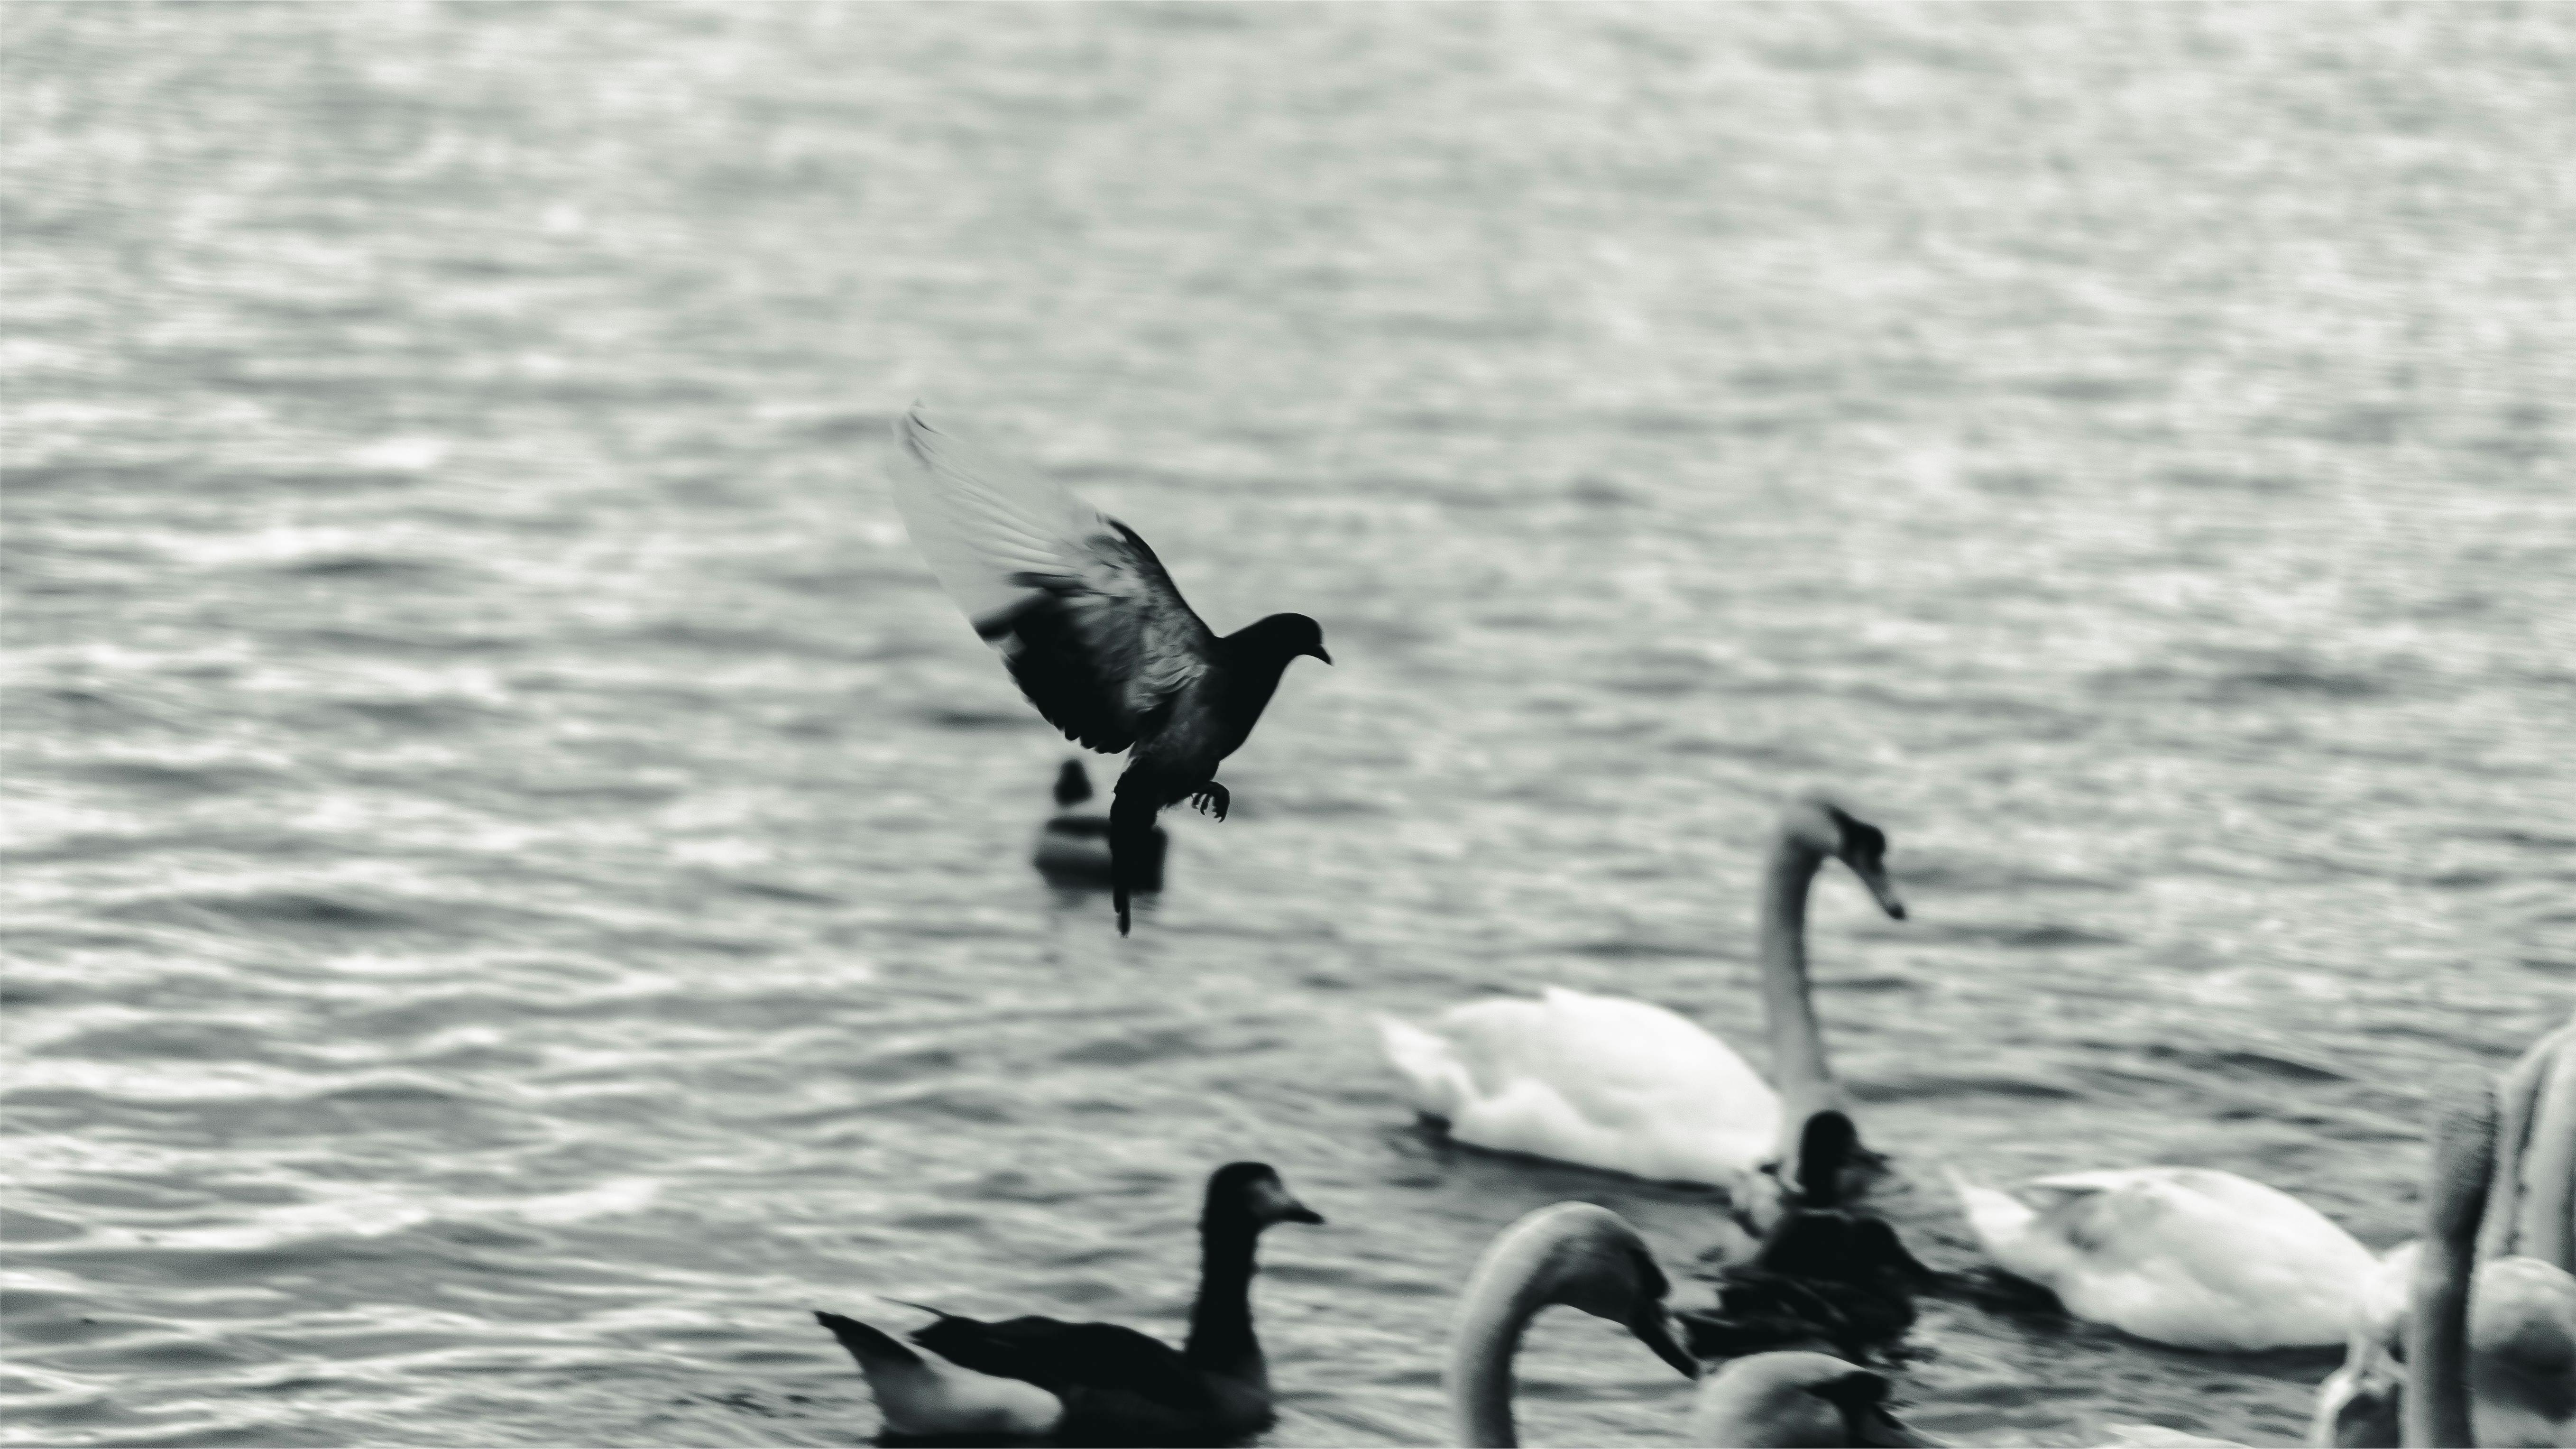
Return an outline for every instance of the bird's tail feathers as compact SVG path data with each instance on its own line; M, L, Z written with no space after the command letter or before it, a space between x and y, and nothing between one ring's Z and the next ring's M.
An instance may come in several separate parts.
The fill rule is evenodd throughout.
M816 1310L814 1316L817 1322L827 1329L872 1379L882 1373L920 1367L923 1359L915 1349L872 1325L824 1310Z
M1050 1433L1061 1420L1062 1404L1051 1392L1027 1383L968 1370L900 1341L870 1325L829 1312L817 1311L815 1317L852 1355L869 1382L888 1433L918 1438L938 1437L961 1438L977 1443L1026 1441Z

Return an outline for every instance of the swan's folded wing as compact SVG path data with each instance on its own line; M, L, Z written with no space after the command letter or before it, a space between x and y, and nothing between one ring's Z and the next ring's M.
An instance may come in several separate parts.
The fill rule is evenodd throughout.
M934 426L916 408L895 425L903 456L893 470L893 494L911 535L936 576L985 640L1000 651L1016 682L1049 721L1086 747L1113 752L1132 745L1140 729L1208 668L1215 638L1185 602L1151 548L1134 532L1023 465L946 426Z
M2090 1271L2115 1271L2139 1260L2171 1252L2177 1238L2187 1238L2175 1192L2157 1169L2115 1169L2063 1174L2031 1180L2013 1189L2013 1195L2037 1212L2031 1229L2087 1257Z

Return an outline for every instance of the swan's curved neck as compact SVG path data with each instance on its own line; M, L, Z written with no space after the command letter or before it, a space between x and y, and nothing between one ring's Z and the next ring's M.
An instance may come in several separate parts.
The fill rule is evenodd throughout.
M1844 1105L1828 1066L1810 996L1805 939L1807 906L1812 880L1823 862L1822 854L1785 833L1775 843L1767 862L1760 917L1761 986L1773 1057L1773 1070L1783 1102L1783 1133L1794 1134L1812 1111Z
M1451 1337L1447 1376L1456 1442L1471 1449L1508 1449L1518 1443L1512 1404L1515 1389L1513 1362L1529 1322L1556 1300L1553 1265L1568 1245L1597 1230L1588 1220L1602 1210L1569 1204L1522 1219L1487 1248L1463 1294Z
M2488 1206L2495 1163L2494 1101L2483 1085L2474 1106L2448 1115L2437 1130L2428 1199L2428 1227L2411 1286L2412 1305L2405 1340L2408 1378L2401 1408L2401 1443L2412 1448L2474 1444L2469 1381L2468 1318L2481 1219Z
M1475 1449L1510 1449L1518 1444L1512 1401L1515 1390L1513 1362L1529 1322L1546 1306L1545 1295L1535 1282L1525 1280L1516 1284L1503 1284L1483 1295L1470 1294L1453 1335L1449 1369L1457 1443Z
M2576 1274L2576 1037L2569 1038L2556 1053L2533 1112L2521 1179L2526 1190L2517 1245L2518 1251Z

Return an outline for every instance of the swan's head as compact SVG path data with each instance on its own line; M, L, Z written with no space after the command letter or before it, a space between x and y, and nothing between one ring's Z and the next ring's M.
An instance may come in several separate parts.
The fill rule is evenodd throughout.
M1067 808L1093 798L1094 790L1083 764L1079 759L1070 759L1064 762L1054 787L1054 798L1059 808Z
M1862 882L1889 917L1905 920L1907 909L1888 877L1884 860L1889 845L1884 831L1850 813L1833 797L1821 791L1808 791L1793 799L1783 811L1779 832L1784 843L1844 862Z
M1530 1314L1551 1305L1564 1305L1623 1326L1679 1373L1696 1377L1700 1365L1683 1344L1667 1304L1671 1282L1643 1238L1619 1215L1591 1203L1567 1202L1532 1212L1504 1232L1488 1250L1466 1295L1471 1304L1502 1294Z
M1324 1224L1325 1218L1295 1199L1274 1167L1256 1161L1226 1164L1211 1175L1206 1192L1203 1227L1248 1226L1254 1233L1278 1223Z
M1888 1385L1884 1376L1827 1354L1807 1351L1780 1351L1752 1355L1729 1362L1701 1388L1690 1422L1690 1442L1767 1449L1772 1446L1906 1446L1933 1444L1897 1420L1887 1408Z

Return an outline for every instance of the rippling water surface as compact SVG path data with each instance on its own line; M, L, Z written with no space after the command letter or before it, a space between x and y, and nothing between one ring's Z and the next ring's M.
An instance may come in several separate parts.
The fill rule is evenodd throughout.
M2449 1063L2498 1064L2565 1009L2576 974L2576 298L2569 11L2426 8L49 7L18 3L6 24L7 480L7 1439L60 1444L854 1443L876 1427L865 1386L805 1314L882 1294L1179 1328L1199 1176L1229 1157L1268 1158L1333 1226L1273 1234L1258 1297L1292 1443L1429 1442L1441 1432L1436 1355L1454 1289L1490 1233L1529 1207L1580 1194L1630 1213L1677 1259L1717 1241L1703 1196L1446 1149L1407 1122L1363 1020L1558 982L1665 1001L1757 1050L1750 897L1770 803L1798 782L1835 782L1890 831L1915 920L1883 921L1845 876L1821 889L1814 945L1831 1045L1904 1177L1892 1210L1937 1265L1975 1261L1937 1176L2183 1161L2291 1187L2379 1247L2410 1232L2427 1085ZM1051 898L1024 860L1062 744L1039 724L918 565L883 494L887 415L920 394L970 417L1141 528L1220 629L1280 607L1319 614L1342 667L1299 666L1230 778L1235 819L1175 822L1174 890L1124 943L1100 901ZM2122 1420L2289 1441L2327 1356L2188 1356L2050 1318L1934 1303L1905 1392L1922 1427L1971 1442L2066 1443ZM1560 1314L1532 1338L1524 1400L1534 1441L1669 1442L1687 1387L1604 1324Z

